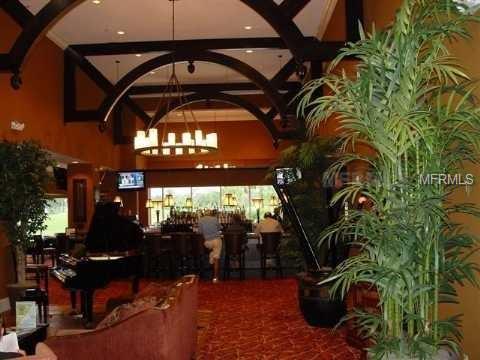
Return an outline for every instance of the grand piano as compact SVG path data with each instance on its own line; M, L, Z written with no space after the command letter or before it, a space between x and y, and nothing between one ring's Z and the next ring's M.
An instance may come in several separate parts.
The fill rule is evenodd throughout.
M137 293L141 269L141 255L139 249L143 237L143 233L139 225L119 215L119 204L111 202L99 202L96 206L89 230L84 242L85 250L83 255L61 254L57 266L51 274L62 283L63 287L71 291L72 309L76 309L76 293L80 292L81 312L86 328L91 327L93 320L93 302L95 289L106 287L113 279L132 278L132 291Z

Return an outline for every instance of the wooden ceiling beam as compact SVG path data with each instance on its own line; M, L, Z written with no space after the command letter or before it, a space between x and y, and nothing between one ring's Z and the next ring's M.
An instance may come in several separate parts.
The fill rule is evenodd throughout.
M240 82L242 83L223 83L201 84L182 84L182 89L184 93L197 92L204 92L208 91L213 92L247 91L259 91L258 86L252 83ZM140 95L161 94L165 92L167 87L164 85L139 85L131 87L127 95ZM284 83L279 86L278 90L289 91L301 88L301 84L298 82L290 81Z
M278 111L282 117L285 113L285 107L281 100L281 95L275 87L260 73L252 67L245 63L239 60L221 53L206 51L186 51L165 54L152 59L138 66L130 71L117 82L112 90L101 104L100 109L104 122L105 121L117 103L128 91L138 79L153 70L160 68L173 62L192 61L200 61L212 63L227 67L240 73L262 90L270 102ZM154 118L154 122L159 119Z
M281 10L285 15L291 19L295 18L306 6L306 5L310 3L311 0L285 0L279 5Z
M95 84L107 94L108 94L114 89L114 85L92 64L87 59L69 47L65 51L65 56L76 66L83 70ZM140 106L137 105L132 99L127 96L125 96L120 99L130 110L147 124L149 123L151 119ZM74 99L71 98L75 96L74 83L72 80L72 76L70 66L65 69L69 69L68 76L65 76L65 95L69 94L67 98L70 104L74 104ZM95 117L96 121L100 121L99 117L99 113L89 112L85 112L80 116L75 115L75 113L70 107L66 113L70 118L65 119L68 121L80 121L88 116L96 115Z
M209 39L182 40L150 41L118 42L70 45L72 48L84 56L97 56L110 55L131 54L155 52L164 52L186 50L217 50L240 49L255 49L264 48L287 49L283 40L279 37L266 37L262 38L231 38ZM316 40L314 37L309 37L305 40L311 41Z
M0 6L20 27L24 27L35 17L19 0L4 0L0 2Z

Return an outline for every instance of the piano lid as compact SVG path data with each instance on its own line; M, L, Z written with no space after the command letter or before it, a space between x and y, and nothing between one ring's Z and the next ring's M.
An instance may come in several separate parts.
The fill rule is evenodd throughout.
M104 252L112 252L133 250L138 248L143 237L143 233L139 225L134 222L119 215L120 204L113 202L98 202L96 206L85 241L85 245L88 252L93 252L97 253Z

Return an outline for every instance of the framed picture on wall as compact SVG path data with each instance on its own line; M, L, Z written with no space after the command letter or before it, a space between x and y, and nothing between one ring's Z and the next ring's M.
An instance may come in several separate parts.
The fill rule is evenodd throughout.
M86 179L73 179L73 223L85 223L87 220L87 183Z

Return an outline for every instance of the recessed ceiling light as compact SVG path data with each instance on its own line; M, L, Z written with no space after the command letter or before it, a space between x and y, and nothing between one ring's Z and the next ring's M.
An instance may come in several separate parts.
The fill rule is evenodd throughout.
M139 57L143 56L141 55L143 54L137 54L134 56Z
M245 51L247 52L245 53L250 53L248 54L253 53L253 50L250 49Z
M116 32L118 33L116 34L121 35L125 35L125 31L120 30Z
M156 73L155 71L150 71L151 76L152 75Z
M247 30L252 30L252 26L244 26L244 29Z
M92 0L92 3L96 5L97 5L101 4L101 0Z

